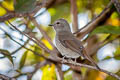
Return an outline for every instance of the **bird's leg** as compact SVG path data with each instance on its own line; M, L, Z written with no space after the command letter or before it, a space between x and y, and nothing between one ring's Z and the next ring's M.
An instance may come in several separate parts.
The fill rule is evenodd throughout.
M67 59L71 62L73 62L73 60L71 58Z
M74 59L73 63L75 66L77 62L77 58L75 58L75 61Z
M76 63L76 57L75 60L72 60L70 57L69 59L71 64L72 63L74 66Z
M64 64L65 56L63 56L62 60L62 64L63 62Z
M76 57L74 62L76 63L76 59L77 59Z

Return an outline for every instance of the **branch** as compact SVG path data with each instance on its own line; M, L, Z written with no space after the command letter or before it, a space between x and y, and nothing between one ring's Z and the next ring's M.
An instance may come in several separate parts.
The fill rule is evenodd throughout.
M86 34L90 33L92 31L96 28L98 24L100 24L100 22L104 23L103 21L105 21L112 13L114 11L114 9L110 9L110 6L112 5L112 2L109 2L109 4L107 6L97 17L96 17L82 28L80 29L73 34L78 34L79 38L82 39ZM80 33L79 32L80 32ZM78 33L79 33L79 34Z
M2 74L0 74L0 79L5 80L17 80L14 78L12 78Z
M35 19L36 18L30 17L35 26L37 27L42 34L48 41L51 45L55 48L54 44L53 44L51 39L47 34L41 27L37 22Z
M71 6L71 10L72 20L72 24L73 32L76 32L78 29L78 22L77 9L76 0L70 0Z
M0 16L0 22L3 22L12 18L19 17L28 17L28 15L32 15L30 14L34 15L42 8L44 7L48 9L49 8L54 5L53 4L54 2L55 4L57 0L41 0L43 1L39 3L39 2L36 3L36 7L32 12L26 13L17 13L13 11L14 12L9 12L9 13L3 16ZM66 0L61 0L57 2L58 4L66 2Z
M120 80L120 77L119 76L115 74L102 69L98 70L95 66L92 66L80 63L71 63L71 61L67 61L63 60L66 61L64 63L69 65L71 66L75 66L75 65L80 67L78 68L83 67L84 67L97 70L100 71L101 71L116 78L119 80ZM26 46L23 46L24 48L34 53L34 54L42 57L49 61L50 61L56 64L57 63L62 63L62 59L54 55L55 58L51 57L52 58L47 58L47 57L41 54L37 53L34 51L25 47ZM53 53L49 50L47 50L45 46L40 44L37 43L39 42L34 41L34 39L26 34L27 33L22 32L16 27L9 22L9 24L13 27L18 31L24 35L28 37L28 38L36 43L45 50L51 53ZM20 46L21 44L16 41ZM15 40L14 39L14 41L15 41ZM56 57L57 57L57 58L56 59Z
M79 63L71 63L71 61L65 61L64 64L67 64L71 66L72 65L73 67L73 65L81 67L84 67L96 70L103 72L111 76L116 78L116 79L120 80L120 77L119 76L115 74L102 69L100 69L100 70L93 66L88 65Z
M21 31L15 26L8 21L9 24L15 29L19 32L27 37L32 41L38 45L43 49L49 53L51 53L51 51L41 42L33 36L29 35L26 33ZM34 38L34 39L33 40L33 38ZM34 40L35 39L37 40Z
M8 34L9 36L8 37L19 45L27 50L31 51L32 52L36 55L44 58L47 59L47 57L41 54L37 53L34 51L30 49L25 47L26 46L21 44L15 40Z
M38 4L36 4L36 8L31 12L27 13L16 13L13 11L14 12L9 12L9 13L3 16L0 16L0 22L2 22L10 19L16 17L27 17L29 13L30 14L34 14L33 15L38 11L40 10L38 9L40 9L46 5L45 1L46 2L47 1L42 0L44 1Z
M120 14L120 1L118 0L111 0L114 5L116 8L119 14Z
M108 38L101 42L100 42L94 46L94 47L93 51L90 52L94 53L102 47L107 44L112 42L113 41L118 39L119 38L120 38L119 34L117 37L112 40L108 39L112 37L108 36Z
M47 64L49 63L46 61L42 61L44 62L40 62L35 65L35 67L34 71L28 74L27 77L28 80L31 80L33 75L37 72L37 70L46 65Z
M68 64L70 66L78 66L80 70L80 67L84 67L96 70L101 71L116 78L119 80L120 80L120 77L119 76L115 74L102 69L100 69L100 70L93 66L88 65L80 63L71 63L71 61L64 60L64 64ZM40 56L51 62L56 63L54 64L59 63L63 64L62 59L58 57L57 58L53 58L52 56L52 58L48 58L42 54L40 54L30 49L29 49L22 45L18 42L13 39L12 40L14 41L18 44L22 46L26 49L32 52L36 55Z
M10 56L11 55L12 55L19 51L22 47L23 49L23 46L20 46L20 47L15 50L16 51L11 52ZM5 32L6 35L11 39L12 39L11 35L8 34L10 33L7 33L4 29L0 28L3 32ZM28 44L27 43L30 41L28 39L25 43L24 41L24 46ZM0 60L2 58L5 58L5 56L1 57L0 56Z
M64 74L62 70L61 71L61 66L63 65L60 64L56 64L56 70L57 68L56 72L57 76L57 80L64 80Z
M23 48L24 45L25 47L29 41L28 39L26 42L24 42L23 46L20 46L20 47L11 53L12 56L14 54Z

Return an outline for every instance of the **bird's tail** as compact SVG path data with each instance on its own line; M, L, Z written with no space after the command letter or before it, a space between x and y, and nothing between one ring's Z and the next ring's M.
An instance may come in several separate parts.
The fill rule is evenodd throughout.
M87 59L89 61L99 69L100 69L96 62L89 56L85 50L84 49L84 54L83 52L85 59Z

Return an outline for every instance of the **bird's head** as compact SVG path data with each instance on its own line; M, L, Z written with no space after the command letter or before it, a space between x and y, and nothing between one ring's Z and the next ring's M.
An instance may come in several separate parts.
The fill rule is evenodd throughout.
M51 26L53 26L56 32L65 31L71 31L70 28L69 23L64 19L60 19L56 20L53 24L48 25Z

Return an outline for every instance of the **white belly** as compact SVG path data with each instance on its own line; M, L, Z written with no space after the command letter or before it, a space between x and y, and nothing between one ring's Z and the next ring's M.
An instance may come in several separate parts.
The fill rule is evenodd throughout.
M81 56L77 53L75 52L74 52L68 48L64 47L60 42L57 37L56 39L55 37L55 41L56 47L61 54L61 55L66 57L69 58L77 58Z

